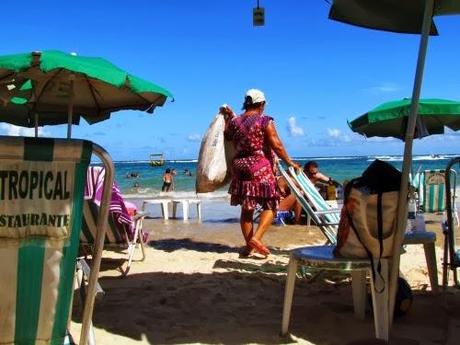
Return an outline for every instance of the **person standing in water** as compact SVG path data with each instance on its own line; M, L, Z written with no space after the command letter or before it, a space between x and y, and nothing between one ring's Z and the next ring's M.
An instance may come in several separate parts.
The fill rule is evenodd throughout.
M231 206L241 205L241 211L240 224L242 233L246 242L246 246L240 255L247 256L255 252L265 256L269 255L270 251L261 241L266 231L271 224L279 206L280 198L279 190L275 176L275 154L289 166L293 166L297 171L301 168L298 164L292 161L285 149L276 131L273 118L264 114L266 100L263 92L256 89L251 89L246 92L243 107L244 113L237 117L229 106L225 106L220 109L225 118L225 139L233 142L236 152L232 165L233 175L229 190L231 197ZM261 206L263 210L260 216L257 231L254 231L253 215L257 205Z
M170 168L167 168L165 171L164 175L163 173L163 179L162 192L169 192L171 189L173 181L173 176Z

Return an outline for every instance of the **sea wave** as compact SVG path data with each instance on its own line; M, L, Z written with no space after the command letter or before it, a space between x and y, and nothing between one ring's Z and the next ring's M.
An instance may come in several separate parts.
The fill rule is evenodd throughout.
M443 154L441 155L437 154L434 154L430 155L417 155L413 156L412 160L415 161L426 161L441 160L445 160L450 159L456 156L457 155ZM385 161L403 161L403 156L368 156L366 161L372 161L376 159L382 160Z
M199 161L196 159L190 159L188 160L166 160L166 162L175 163L196 163Z
M228 199L229 195L227 191L218 191L207 193L197 193L194 191L181 191L163 192L153 191L149 188L143 188L145 189L140 189L136 192L132 192L124 193L124 197L131 199L158 199L162 198L173 199L190 199L194 198L207 199Z
M297 157L293 158L294 160L301 161L309 161L328 160L345 160L358 159L362 157L360 156L338 156L336 157Z

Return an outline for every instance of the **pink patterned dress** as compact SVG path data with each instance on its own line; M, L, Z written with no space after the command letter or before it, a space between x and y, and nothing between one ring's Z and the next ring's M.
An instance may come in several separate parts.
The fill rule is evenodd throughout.
M253 210L257 204L261 205L263 209L271 209L275 211L278 207L279 203L279 191L274 172L274 154L269 145L266 139L266 128L273 118L266 115L242 115L232 119L225 132L225 139L232 140L236 149L236 153L232 167L232 179L229 190L229 194L231 194L231 205L242 205L242 209Z

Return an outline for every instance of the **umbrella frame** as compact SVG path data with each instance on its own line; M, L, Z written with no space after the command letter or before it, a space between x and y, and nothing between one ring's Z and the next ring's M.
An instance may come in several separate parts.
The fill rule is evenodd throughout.
M413 88L411 105L405 137L404 156L402 170L402 176L398 203L397 226L393 247L393 261L391 266L389 286L389 322L391 326L393 319L397 282L399 274L400 257L399 253L402 245L407 219L407 210L408 192L409 174L411 169L413 140L418 116L417 111L422 83L426 55L430 30L434 7L434 0L426 0L422 28L422 32L420 40L418 58Z

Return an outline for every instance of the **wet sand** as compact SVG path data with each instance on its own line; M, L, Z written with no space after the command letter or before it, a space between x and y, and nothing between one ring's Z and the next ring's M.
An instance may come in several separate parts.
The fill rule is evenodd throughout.
M290 326L292 339L279 338L288 250L300 246L323 243L324 239L316 227L296 226L271 226L263 240L273 252L267 260L240 258L238 252L243 244L238 222L239 210L220 200L204 200L203 205L203 221L197 222L195 211L191 209L191 219L186 223L180 218L166 221L161 218L159 207L150 210L153 217L145 221L144 228L150 232L146 261L133 263L129 275L122 279L117 266L124 263L123 254L105 251L100 281L107 295L96 301L94 319L97 344L273 344L294 342L304 344L381 344L374 340L373 314L368 310L365 321L353 317L350 277L332 272L310 282L306 278L297 280ZM401 257L401 269L413 289L414 301L409 313L396 321L392 329L391 344L457 344L460 334L460 293L451 287L447 295L431 295L422 246L407 246L407 253ZM81 310L76 298L72 326L73 334L78 338ZM428 228L439 231L439 215L427 218ZM441 247L437 251L440 272Z

